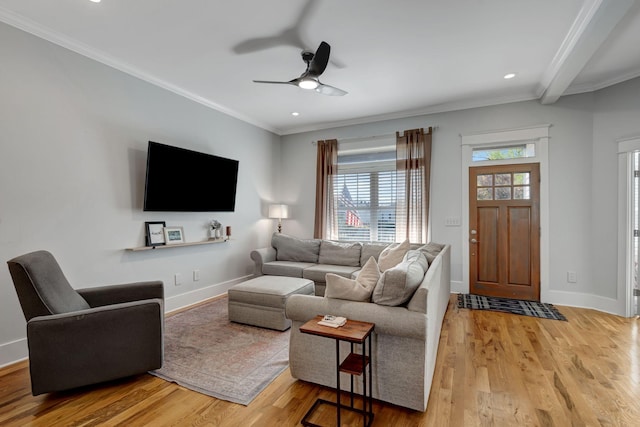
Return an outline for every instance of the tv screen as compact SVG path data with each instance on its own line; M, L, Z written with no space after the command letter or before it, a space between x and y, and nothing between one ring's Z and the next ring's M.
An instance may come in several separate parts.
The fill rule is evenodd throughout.
M213 212L234 211L235 205L238 167L239 161L149 141L147 157L147 163L144 202L144 211Z

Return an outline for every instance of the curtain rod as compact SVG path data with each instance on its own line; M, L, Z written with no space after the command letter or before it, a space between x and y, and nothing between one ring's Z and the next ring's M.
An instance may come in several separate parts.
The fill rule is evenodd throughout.
M390 138L395 138L396 134L394 133L378 135L362 137L338 138L338 143L351 143L363 141L368 140L372 140ZM432 125L434 126L428 126L433 130L438 129L438 125ZM316 145L318 141L311 141L311 145Z

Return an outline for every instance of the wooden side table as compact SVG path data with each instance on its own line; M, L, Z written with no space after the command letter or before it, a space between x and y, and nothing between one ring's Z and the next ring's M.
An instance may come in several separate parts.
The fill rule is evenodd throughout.
M363 416L363 426L369 427L373 421L372 374L372 364L371 335L376 324L372 323L350 320L342 327L334 328L317 324L324 316L317 316L300 327L300 332L334 339L336 344L336 374L337 378L336 395L336 403L318 398L300 422L306 427L322 427L307 420L319 406L324 404L336 407L337 417L337 426L341 426L341 409L357 413ZM344 372L351 375L350 406L341 405L340 373ZM354 407L354 376L362 376L363 382L362 409ZM340 341L350 342L351 351L344 361L340 364ZM362 353L358 354L354 352L354 344L362 344ZM367 378L369 382L367 391Z

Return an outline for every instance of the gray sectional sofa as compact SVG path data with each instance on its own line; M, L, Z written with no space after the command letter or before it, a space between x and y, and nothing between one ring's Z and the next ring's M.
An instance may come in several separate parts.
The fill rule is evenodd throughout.
M313 280L315 284L315 294L323 297L326 284L325 279L327 273L332 273L349 278L354 277L361 268L371 256L377 259L380 254L388 245L379 243L351 243L339 242L317 239L301 239L278 233L273 233L271 247L258 249L251 252L251 257L255 264L254 276L271 275L297 277Z
M252 257L256 263L256 274L293 275L312 279L321 290L314 295L291 295L285 303L285 316L292 321L289 364L292 376L301 380L332 387L336 387L335 343L332 339L301 333L298 328L317 315L330 314L375 323L375 329L372 336L373 356L373 398L419 411L426 411L434 371L441 328L450 297L450 245L429 244L408 252L400 264L382 273L370 300L360 301L318 296L323 295L326 283L321 274L332 273L346 277L357 276L361 266L372 256L377 259L386 245L361 244L358 258L352 244L307 240L299 243L301 250L294 256L296 239L286 236L274 236L272 247L252 252ZM380 284L386 276L395 280L400 276L415 281L415 273L421 274L415 287L388 287L379 292ZM350 389L349 376L342 374L341 386L345 391ZM342 359L349 353L349 344L342 342L340 353ZM404 293L400 298L389 298L388 291ZM362 393L360 381L355 381L355 391ZM331 280L328 294L332 295L335 281ZM285 258L297 256L297 260L279 259L279 253ZM311 256L317 248L318 253L316 262ZM339 259L334 257L341 251L345 251ZM338 264L322 262L330 259ZM343 265L347 263L354 264L359 259L358 265Z

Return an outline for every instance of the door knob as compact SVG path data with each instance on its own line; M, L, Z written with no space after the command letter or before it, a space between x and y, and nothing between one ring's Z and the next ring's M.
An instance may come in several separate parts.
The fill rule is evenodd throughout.
M471 238L473 239L470 239L470 241L472 244L476 244L478 242L475 238Z
M478 233L477 232L475 229L472 229L470 232L470 234L474 235Z

